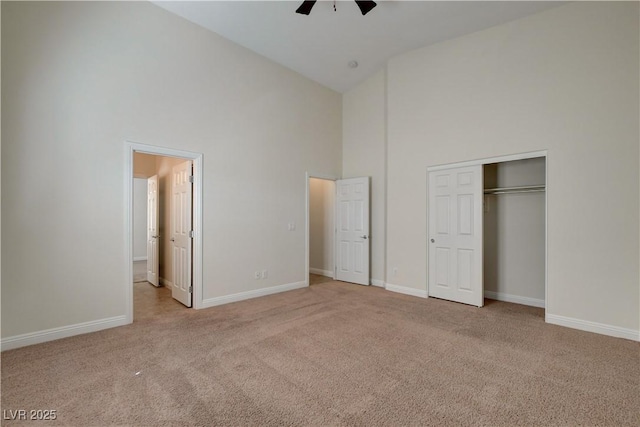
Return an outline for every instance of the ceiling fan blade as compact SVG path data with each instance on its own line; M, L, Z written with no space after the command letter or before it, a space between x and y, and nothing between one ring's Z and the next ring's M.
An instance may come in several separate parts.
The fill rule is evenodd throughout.
M357 4L361 11L362 15L365 15L373 9L377 5L376 2L369 0L355 0L356 4Z
M296 11L296 13L307 15L309 15L312 9L316 2L316 0L305 0L299 7Z

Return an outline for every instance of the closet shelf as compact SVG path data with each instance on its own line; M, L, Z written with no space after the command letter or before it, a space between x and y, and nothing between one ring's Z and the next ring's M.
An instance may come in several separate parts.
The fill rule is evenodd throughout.
M484 194L505 194L522 193L545 192L545 185L534 185L532 186L524 186L506 187L492 188L488 189L484 189Z

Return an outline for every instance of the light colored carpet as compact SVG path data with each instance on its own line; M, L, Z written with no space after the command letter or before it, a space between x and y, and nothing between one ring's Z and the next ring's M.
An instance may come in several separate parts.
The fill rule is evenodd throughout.
M2 353L2 409L57 409L58 419L33 425L105 426L110 425L154 426L271 425L349 425L353 426L448 425L522 426L571 425L640 426L640 347L638 343L545 324L541 309L491 301L482 309L434 299L422 299L389 292L379 288L329 282L302 289L204 310L182 310L146 319L127 326L14 350ZM25 425L29 423L4 421L5 425Z

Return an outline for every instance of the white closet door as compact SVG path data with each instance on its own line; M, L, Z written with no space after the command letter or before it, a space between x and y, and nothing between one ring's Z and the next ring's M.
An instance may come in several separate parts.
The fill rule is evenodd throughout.
M429 261L428 280L429 296L445 299L481 307L484 301L483 276L483 244L482 237L483 225L482 212L483 190L483 171L481 165L433 171L429 172L429 194L428 201L429 229Z

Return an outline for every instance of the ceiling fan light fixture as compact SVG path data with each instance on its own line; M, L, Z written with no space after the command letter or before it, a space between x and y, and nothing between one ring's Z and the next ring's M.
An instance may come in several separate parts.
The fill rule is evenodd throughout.
M363 16L372 10L377 5L375 1L367 0L355 0L355 2L358 6ZM296 9L296 13L300 14L309 15L311 11L317 0L306 0ZM334 1L334 10L336 10L335 5Z
M369 12L374 8L377 6L376 2L369 0L355 0L356 3L360 9L361 12L363 16L365 15Z
M299 7L296 11L296 13L307 15L309 15L312 9L316 2L316 0L305 0Z

